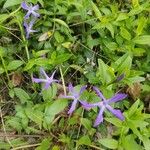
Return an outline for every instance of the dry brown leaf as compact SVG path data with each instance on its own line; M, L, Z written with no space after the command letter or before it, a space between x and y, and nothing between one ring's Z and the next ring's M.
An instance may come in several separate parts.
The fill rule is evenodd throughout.
M15 72L14 72L12 76L12 80L11 78L13 86L16 86L20 85L23 79L23 77L21 73Z

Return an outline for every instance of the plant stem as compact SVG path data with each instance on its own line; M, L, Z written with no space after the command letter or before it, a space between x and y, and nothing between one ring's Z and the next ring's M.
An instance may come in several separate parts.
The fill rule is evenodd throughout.
M3 67L7 77L9 83L10 83L10 79L8 73L4 60L2 56L0 56L1 58Z
M66 94L66 88L64 79L61 66L59 66L59 68L61 76L62 82L64 93L65 96Z

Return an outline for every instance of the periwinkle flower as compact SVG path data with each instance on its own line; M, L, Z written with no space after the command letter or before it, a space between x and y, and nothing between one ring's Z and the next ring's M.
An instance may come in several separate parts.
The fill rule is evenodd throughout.
M111 98L107 100L106 99L103 95L99 90L97 87L93 87L93 88L96 92L98 96L99 97L101 97L99 98L103 100L100 102L95 103L91 104L84 101L81 101L82 106L86 109L88 110L94 107L99 107L99 109L100 109L97 117L94 124L94 127L98 126L99 124L103 122L103 114L106 108L108 110L114 115L121 120L124 120L124 116L123 115L119 109L115 109L110 106L111 103L114 103L124 99L128 96L127 95L122 93L118 93L116 94Z
M48 89L50 85L54 82L60 82L58 80L54 79L54 76L56 71L55 70L49 78L48 76L42 67L41 69L40 67L40 71L41 75L44 75L45 77L45 79L41 78L36 78L32 77L32 81L36 83L45 83L44 89Z
M32 6L32 3L29 7L26 3L27 2L22 2L21 6L23 9L28 11L24 18L27 19L29 19L29 17L31 14L35 17L37 18L41 15L38 13L34 11L40 10L39 9L39 5Z
M77 92L74 88L71 83L70 83L68 87L70 95L65 96L61 96L61 98L63 98L72 99L73 101L69 110L68 113L69 114L71 115L75 109L78 102L79 101L80 102L81 101L80 98L81 95L86 88L88 86L82 86L79 92Z
M27 40L28 39L31 32L32 33L37 32L37 31L32 29L33 25L35 21L36 20L31 20L29 24L26 22L24 22L24 24L26 35Z

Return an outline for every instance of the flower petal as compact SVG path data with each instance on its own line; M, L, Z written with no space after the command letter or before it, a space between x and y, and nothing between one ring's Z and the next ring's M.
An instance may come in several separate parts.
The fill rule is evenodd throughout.
M73 94L74 90L72 83L69 83L68 89L71 94L72 92Z
M47 78L45 79L49 79L49 78L43 68L41 66L40 71L41 75L43 75Z
M103 122L103 113L105 109L104 105L100 110L96 119L94 123L94 127L98 126L99 124Z
M77 105L78 100L75 99L75 101L74 99L68 112L68 114L70 114L71 115L75 109L76 107L76 103Z
M81 95L83 91L87 88L87 85L83 86L82 86L80 90L79 95Z
M24 2L23 3L22 1L21 6L23 9L28 10L29 9L28 5Z
M53 79L56 72L56 69L52 74L50 78Z
M119 109L113 109L111 106L107 105L106 104L106 108L114 115L121 120L124 120L124 117L122 113Z
M35 11L39 9L39 5L38 4L34 6L31 8Z
M93 107L95 107L99 105L99 101L98 103L95 103L91 104L85 101L83 101L79 100L79 101L82 105L82 107L88 110L92 108Z
M32 77L32 81L36 83L45 82L47 82L47 80L43 79L36 78Z
M40 17L40 14L36 13L37 12L32 11L33 16L37 17L36 18Z
M48 89L50 87L51 83L50 82L46 82L44 86L44 89Z
M31 13L29 10L26 15L24 17L25 19L29 19L29 17Z
M102 93L100 91L97 87L93 87L93 90L95 90L97 94L102 100L106 100Z
M114 101L114 103L124 99L127 97L127 94L119 93L115 95L111 98L107 100L107 104L113 103Z

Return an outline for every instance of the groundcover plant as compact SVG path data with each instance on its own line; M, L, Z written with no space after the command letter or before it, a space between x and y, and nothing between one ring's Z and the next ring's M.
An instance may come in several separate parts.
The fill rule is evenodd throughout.
M113 149L122 150L150 150L150 49L150 0L127 0L125 1L117 0L15 0L0 0L0 7L0 88L0 149L5 150L29 149L42 150L109 150Z

